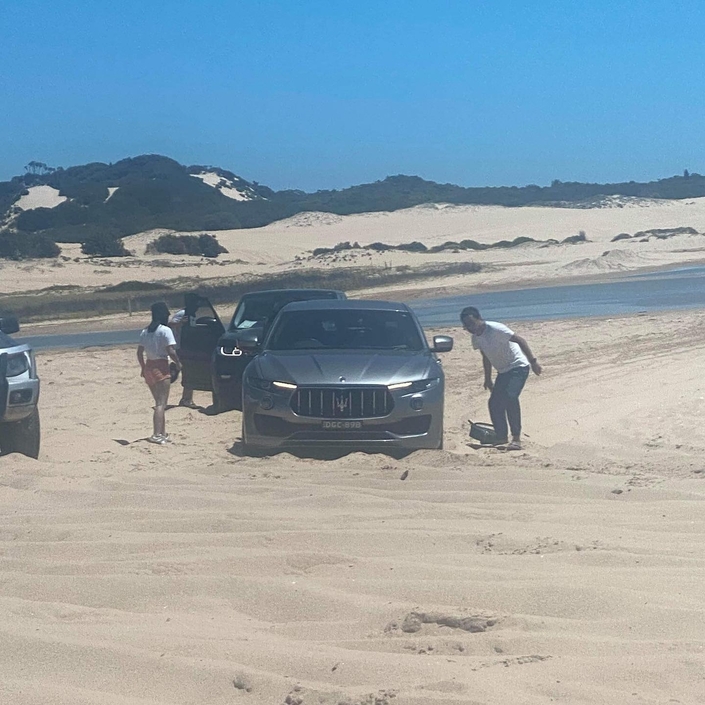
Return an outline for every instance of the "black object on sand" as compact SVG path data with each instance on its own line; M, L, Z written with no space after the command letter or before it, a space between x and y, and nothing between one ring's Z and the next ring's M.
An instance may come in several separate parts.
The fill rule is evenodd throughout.
M493 426L491 424L470 422L470 437L476 439L483 445L496 443L497 438L496 433Z

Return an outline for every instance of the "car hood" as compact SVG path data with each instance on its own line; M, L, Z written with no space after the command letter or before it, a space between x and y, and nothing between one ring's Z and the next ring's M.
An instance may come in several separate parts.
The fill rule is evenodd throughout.
M265 351L256 358L252 372L265 379L291 382L300 385L335 385L340 383L359 385L385 385L402 382L442 376L440 365L432 354L428 350L416 352L381 351Z
M220 338L217 345L236 344L240 338L246 335L252 335L253 332L262 337L262 327L254 326L253 327L233 330L227 330Z

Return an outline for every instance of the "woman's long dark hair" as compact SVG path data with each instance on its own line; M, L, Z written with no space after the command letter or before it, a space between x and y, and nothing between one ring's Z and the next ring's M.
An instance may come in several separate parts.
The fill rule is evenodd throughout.
M150 333L154 333L159 325L168 325L169 317L169 310L165 302L157 302L151 305L151 311L152 319L147 329Z

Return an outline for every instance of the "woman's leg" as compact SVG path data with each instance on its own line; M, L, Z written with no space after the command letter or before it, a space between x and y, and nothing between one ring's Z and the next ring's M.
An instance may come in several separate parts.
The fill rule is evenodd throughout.
M163 436L165 433L165 411L168 400L170 388L170 380L166 379L161 381L150 387L155 402L153 418L153 434L156 436Z

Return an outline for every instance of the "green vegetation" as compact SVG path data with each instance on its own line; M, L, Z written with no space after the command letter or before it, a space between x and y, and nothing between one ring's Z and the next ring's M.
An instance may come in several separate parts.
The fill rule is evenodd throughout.
M163 253L177 255L182 255L201 256L211 258L218 257L219 254L227 253L229 251L219 244L216 237L205 233L197 236L168 234L161 236L147 246L147 251L153 253Z
M81 251L85 254L90 256L109 257L117 257L130 256L132 253L127 250L121 240L105 232L98 232L86 237L82 244Z
M35 258L54 258L59 256L61 251L59 247L46 235L31 233L22 234L10 231L0 231L0 258L15 260L21 260Z
M162 282L146 282L134 280L128 280L115 285L109 286L101 289L102 292L122 293L127 292L133 292L142 293L150 291L168 291L172 289L171 286Z
M277 192L277 199L294 205L298 210L332 212L340 215L376 211L391 211L431 203L498 205L511 207L540 204L558 206L582 204L589 206L599 205L599 199L609 196L620 196L656 199L679 199L705 196L705 176L692 173L687 176L676 176L648 183L631 182L610 184L599 184L553 181L550 186L542 187L534 184L522 187L489 187L467 188L451 184L440 184L412 176L401 175L388 177L384 180L336 191L322 191L312 194L296 191Z
M274 193L270 189L244 181L229 172L213 169L222 176L236 182L260 200L237 201L227 197L201 180L190 175L193 171L202 171L203 167L185 167L170 159L156 155L145 155L111 164L96 163L42 173L28 173L0 185L0 215L8 210L13 202L29 187L40 184L47 184L59 190L68 200L53 208L39 208L19 213L12 226L21 232L43 232L56 242L84 242L89 235L108 233L118 238L155 228L166 228L185 231L250 227L257 227L294 213L291 208L268 200ZM117 188L110 196L109 188Z
M691 227L677 227L675 228L657 228L644 231L639 231L631 235L627 233L621 233L612 238L611 242L630 239L636 240L640 242L645 242L653 238L658 239L668 239L680 235L696 235L700 234L697 230Z
M50 185L68 199L54 208L40 208L15 213L7 227L20 233L40 234L55 242L85 242L98 235L115 239L156 228L184 231L214 230L259 227L305 211L321 211L342 215L365 212L390 211L431 203L500 205L509 207L542 204L555 206L596 207L607 196L680 199L705 196L705 176L689 173L647 183L630 182L603 184L553 181L550 186L496 187L467 188L451 184L439 184L414 176L396 175L376 182L339 190L325 190L310 194L293 190L277 192L221 169L198 166L186 167L169 158L157 155L142 155L112 164L96 163L64 169L34 161L27 164L26 173L0 185L0 220L11 215L12 206L27 189L40 184ZM218 174L223 185L233 185L251 200L233 200L193 175L204 171Z
M522 236L510 241L504 240L488 244L480 243L470 239L465 239L458 242L454 241L447 241L439 245L428 247L422 243L417 241L395 245L379 242L375 242L369 245L363 246L356 242L352 244L348 241L339 243L330 248L315 248L312 253L313 258L355 250L384 252L393 251L400 251L422 253L435 253L449 251L453 252L468 251L482 251L492 249L507 249L530 243L534 243L546 246L564 244L580 244L588 241L584 231L580 231L578 235L570 236L561 241L553 239L543 241L528 237Z
M232 304L246 292L276 288L325 288L351 291L385 285L419 282L450 275L471 275L481 270L481 266L472 262L422 266L418 268L399 267L292 270L271 275L253 276L227 280L177 279L160 284L137 282L128 282L115 286L88 290L71 287L66 289L51 288L24 294L0 295L0 310L8 310L24 321L98 316L111 313L146 312L155 300L164 300L172 307L182 307L184 293L197 290L216 304Z

